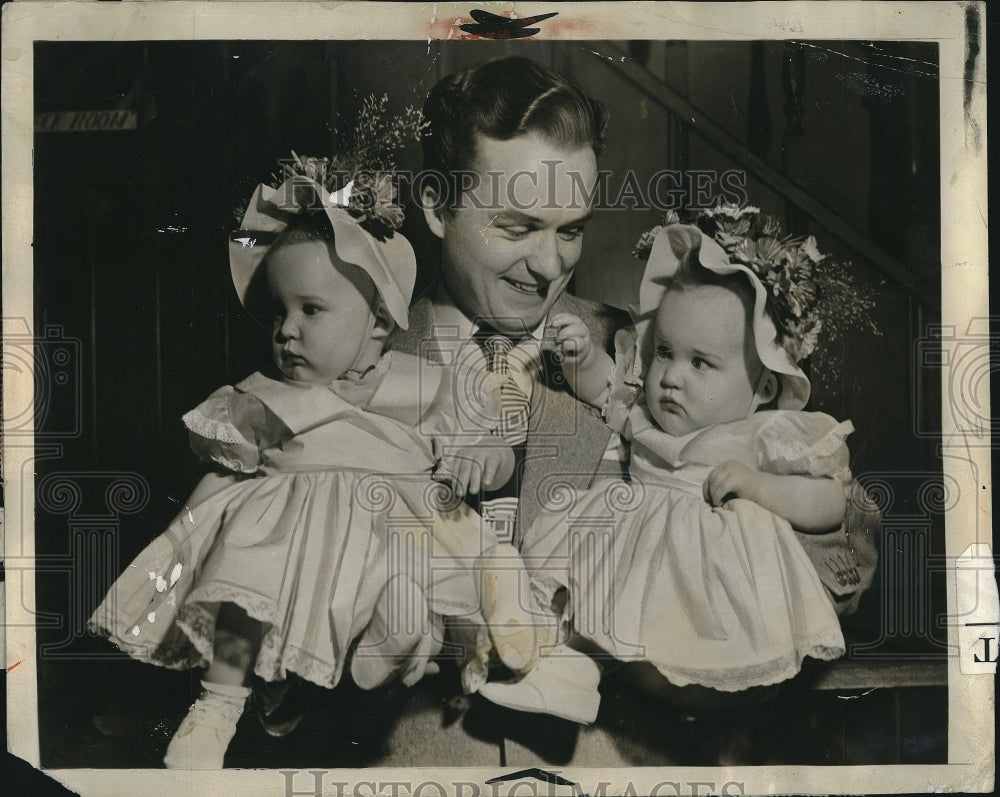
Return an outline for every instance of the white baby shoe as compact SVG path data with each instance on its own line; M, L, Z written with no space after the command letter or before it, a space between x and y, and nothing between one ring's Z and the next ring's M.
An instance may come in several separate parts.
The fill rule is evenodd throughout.
M512 671L529 673L538 661L555 643L557 618L540 608L532 590L530 577L517 549L505 542L490 547L477 558L473 572L478 573L481 610L496 652L503 663Z
M552 649L551 653L538 660L534 668L519 680L511 682L488 682L480 687L479 694L498 705L526 712L548 714L582 724L591 724L596 718L600 702L599 692L600 670L596 662L588 656L564 645L559 645Z
M251 691L249 687L230 686L202 681L203 690L176 731L169 744L164 759L165 768L198 770L209 769L222 769L225 753L236 731L237 725Z

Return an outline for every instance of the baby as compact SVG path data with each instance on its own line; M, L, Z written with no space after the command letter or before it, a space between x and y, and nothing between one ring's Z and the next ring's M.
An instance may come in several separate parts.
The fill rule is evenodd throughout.
M270 683L285 681L290 672L329 689L338 683L346 662L357 685L368 690L399 676L409 685L419 679L442 644L441 616L476 615L483 600L469 563L492 545L476 514L461 502L461 495L506 483L513 470L513 450L489 430L459 430L451 369L424 366L418 358L382 349L396 323L404 327L416 270L412 249L400 235L375 235L316 184L298 176L293 187L257 188L230 256L235 283L244 303L252 285L266 288L273 315L271 347L277 379L257 373L235 386L222 388L184 417L194 450L229 475L209 474L167 531L151 543L123 573L92 617L91 625L135 658L170 668L206 667L201 693L169 743L164 764L176 768L220 768L247 700L252 673ZM452 485L455 500L434 495L432 477ZM486 406L495 399L483 394L478 417L492 417ZM296 213L278 204L288 196L298 198Z
M811 390L807 379L778 341L764 286L748 268L731 262L721 247L695 227L676 224L663 228L655 239L643 279L635 333L621 331L616 341L616 362L594 345L580 320L568 314L551 319L568 384L580 399L603 410L608 424L631 441L630 482L599 485L580 495L570 508L542 513L527 531L523 551L550 600L559 588L569 589L564 617L574 635L518 682L484 684L480 693L496 703L526 711L547 712L583 723L593 722L599 705L597 664L575 649L583 639L618 659L648 661L674 686L699 685L730 692L786 680L799 670L804 655L827 659L843 655L844 644L836 614L814 568L791 528L815 534L830 531L843 522L850 476L845 438L853 427L822 414L801 412Z

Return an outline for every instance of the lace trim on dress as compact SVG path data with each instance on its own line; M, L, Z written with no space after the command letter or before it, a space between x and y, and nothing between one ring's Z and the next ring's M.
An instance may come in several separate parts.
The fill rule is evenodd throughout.
M184 414L182 420L186 427L192 432L207 439L232 444L248 442L231 423L208 417L201 413L197 408Z
M806 656L823 660L834 660L844 655L845 649L842 635L837 631L825 630L803 644L798 645L795 652L756 666L713 672L655 664L656 668L672 683L678 686L702 685L726 692L742 691L755 686L767 686L791 679L800 673L802 662Z
M139 639L130 639L112 631L110 623L92 620L88 621L88 631L107 638L120 649L136 660L173 670L187 670L207 666L208 662L196 648L177 649L151 646Z
M280 636L276 628L271 627L264 635L254 669L255 674L267 681L286 680L289 670L312 683L325 688L332 688L338 684L342 676L344 665L344 659L331 663L320 659L299 648L279 648Z
M198 602L187 602L178 613L176 622L188 637L198 654L200 661L189 666L207 666L212 662L216 619L214 615L203 603L229 602L240 606L251 618L260 622L265 629L254 668L254 673L267 681L286 680L289 670L320 687L331 688L339 682L344 664L343 660L332 663L317 659L301 649L283 647L281 634L273 622L273 610L269 601L254 599L252 595L215 584L211 589L200 591Z
M791 439L774 437L769 440L768 447L772 456L776 459L791 461L795 461L808 456L827 457L839 452L848 436L854 431L853 424L848 420L837 424L822 437L815 441L811 442L798 439Z

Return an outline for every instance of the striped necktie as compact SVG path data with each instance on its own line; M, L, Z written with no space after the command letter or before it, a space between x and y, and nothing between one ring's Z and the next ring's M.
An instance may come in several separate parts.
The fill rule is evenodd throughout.
M494 333L488 335L481 344L486 360L487 370L501 378L500 393L501 406L498 432L512 446L524 445L527 438L528 420L530 412L530 399L522 390L511 373L509 355L514 347L513 341L503 335Z
M484 354L487 371L500 377L500 419L495 433L512 447L515 457L515 471L508 483L497 490L485 492L480 496L467 496L468 503L481 514L485 522L492 527L499 541L518 543L520 535L516 533L517 508L520 482L522 477L530 412L530 397L525 394L511 372L509 356L515 345L511 339L491 329L481 327L475 338Z

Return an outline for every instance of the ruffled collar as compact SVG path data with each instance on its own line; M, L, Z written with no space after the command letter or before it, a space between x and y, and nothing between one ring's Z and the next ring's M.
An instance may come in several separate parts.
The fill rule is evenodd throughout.
M349 372L327 386L329 390L352 405L361 407L367 404L381 384L391 365L391 352L385 352L378 361L363 372Z
M638 401L630 409L628 418L631 431L631 438L633 445L637 442L673 467L679 467L686 463L682 456L684 450L690 442L703 433L706 429L696 429L682 436L672 435L664 431L655 423L643 401Z

